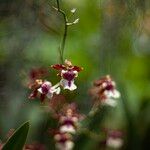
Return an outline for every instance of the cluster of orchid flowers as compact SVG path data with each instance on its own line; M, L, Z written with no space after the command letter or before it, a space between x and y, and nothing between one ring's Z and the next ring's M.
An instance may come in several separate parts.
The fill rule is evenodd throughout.
M60 94L61 88L60 88L61 86L64 90L65 89L72 91L76 89L78 87L74 84L74 80L78 75L78 71L79 73L82 69L82 68L77 66L73 66L71 62L67 60L66 59L64 65L60 64L53 65L50 67L59 71L59 73L57 74L61 79L57 84L53 86L51 82L49 81L44 80L44 81L41 79L36 79L32 81L29 85L29 88L32 89L32 92L29 97L31 99L33 99L39 96L42 103L47 97L47 99L51 99L52 98L54 94Z
M73 66L71 62L67 60L66 59L64 64L55 64L50 67L58 71L58 76L60 77L60 81L56 84L54 85L50 82L46 80L41 79L37 79L36 76L39 77L38 74L43 75L43 71L37 72L37 76L34 69L34 73L32 72L32 81L29 85L29 88L32 89L32 93L29 96L30 99L33 99L39 97L42 103L43 101L44 103L45 99L52 99L54 95L60 95L61 89L73 91L73 90L77 89L77 87L74 82L75 78L78 77L78 73L83 70L83 67ZM57 116L58 120L59 128L58 127L56 134L55 132L54 139L56 144L56 148L59 150L72 150L74 146L73 137L79 127L79 122L84 118L78 113L77 113L75 104L69 104L65 107L61 107L63 108ZM100 105L104 105L111 106L113 107L117 105L117 103L116 99L120 97L120 93L119 92L116 88L116 84L109 75L107 75L93 82L93 86L90 90L90 93L93 97L95 101L96 107ZM117 148L122 146L122 139L119 133L117 132L109 132L105 144L106 145L110 147L114 147Z
M64 108L62 112L59 116L58 119L59 125L59 129L57 133L55 134L54 139L56 143L56 148L59 150L72 150L74 146L73 137L73 136L76 132L79 126L79 122L84 118L78 113L77 114L77 109L75 104L73 103L71 104L70 104L65 107Z

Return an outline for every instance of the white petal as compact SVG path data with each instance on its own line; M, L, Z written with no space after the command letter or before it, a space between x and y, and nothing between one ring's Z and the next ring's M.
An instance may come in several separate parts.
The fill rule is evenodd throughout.
M48 81L46 81L42 84L45 84L50 87L52 86L52 83Z
M55 92L57 95L60 94L61 89L59 88L61 87L58 87Z
M119 91L117 91L116 89L112 91L110 90L106 90L104 91L104 95L109 98L114 98L115 99L120 97L120 95Z
M77 78L78 75L78 72L75 70L73 72Z
M60 88L60 87L56 88L51 88L49 92L52 93L54 93L59 94L61 89Z
M74 146L74 143L72 141L68 141L64 144L66 145L66 150L72 150Z
M74 80L71 81L71 85L69 87L69 81L64 79L63 78L60 82L60 84L64 87L62 88L67 89L71 91L75 90L77 87L74 83Z
M64 133L68 132L66 133L75 133L76 132L75 128L71 125L64 125L59 128L60 132Z
M42 88L40 88L37 90L41 93L43 93L42 90Z
M54 93L59 94L60 92L60 87L56 88L51 88L47 94L46 96L50 99L52 98Z
M102 101L103 106L104 105L107 105L113 107L115 107L117 105L117 101L113 99L106 99Z
M75 21L73 23L73 24L77 24L79 22L79 18L75 19Z
M123 144L123 140L120 138L108 138L107 142L106 143L107 146L115 149L119 149Z
M73 8L71 11L71 13L75 13L76 12L76 8Z
M67 73L68 71L67 70L63 70L62 69L61 74Z
M114 93L113 97L115 98L119 98L121 94L120 93L119 91L115 90L112 92Z
M109 90L105 90L104 93L105 96L109 98L113 97L113 92Z

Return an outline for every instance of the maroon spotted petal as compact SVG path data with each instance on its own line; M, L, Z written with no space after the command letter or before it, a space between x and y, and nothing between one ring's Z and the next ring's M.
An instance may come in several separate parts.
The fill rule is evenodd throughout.
M57 65L52 65L51 68L58 70L66 70L66 67L65 66L60 64L55 64Z

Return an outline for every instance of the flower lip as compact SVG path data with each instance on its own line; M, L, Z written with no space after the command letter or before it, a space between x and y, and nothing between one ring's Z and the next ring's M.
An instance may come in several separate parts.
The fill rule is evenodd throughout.
M61 79L60 83L64 89L67 89L71 91L75 90L77 87L74 83L74 80L69 81L65 79Z

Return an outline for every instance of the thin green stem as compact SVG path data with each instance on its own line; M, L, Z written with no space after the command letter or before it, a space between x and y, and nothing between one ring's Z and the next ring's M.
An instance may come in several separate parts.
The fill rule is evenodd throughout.
M62 64L64 61L63 55L64 55L65 46L67 35L68 27L67 22L68 24L68 20L66 15L65 12L60 9L60 5L59 0L56 0L57 4L57 11L63 15L64 23L64 31L62 41L59 48L60 54L60 60Z
M60 9L59 0L56 0L57 4L57 7L59 11Z

